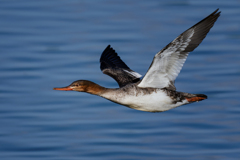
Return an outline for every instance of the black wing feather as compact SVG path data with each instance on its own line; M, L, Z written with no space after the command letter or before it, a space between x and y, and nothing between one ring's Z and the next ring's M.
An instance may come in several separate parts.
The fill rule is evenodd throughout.
M135 72L128 67L121 59L115 51L109 44L103 52L100 59L100 68L103 73L108 75L116 80L120 87L122 87L130 83L134 83L139 81L141 76L141 75Z

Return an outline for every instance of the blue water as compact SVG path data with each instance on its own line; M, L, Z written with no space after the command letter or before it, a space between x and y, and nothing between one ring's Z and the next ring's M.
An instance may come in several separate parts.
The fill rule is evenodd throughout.
M186 160L201 159L215 159L226 160L239 159L240 155L240 15L240 0L178 0L121 1L99 0L84 1L70 0L37 1L29 0L0 1L0 105L0 160L35 160L39 159L64 160L94 160L98 159L109 160L136 159L140 160L153 159L182 159ZM102 74L99 68L99 59L102 52L109 43L114 48L130 68L144 75L148 68L155 54L181 33L211 13L218 8L222 11L221 16L204 41L188 58L176 81L176 86L179 91L207 94L209 98L201 102L183 106L161 113L151 113L134 110L86 93L55 91L51 88L67 86L73 81L80 79L90 80L106 87L117 87L117 83L106 75Z

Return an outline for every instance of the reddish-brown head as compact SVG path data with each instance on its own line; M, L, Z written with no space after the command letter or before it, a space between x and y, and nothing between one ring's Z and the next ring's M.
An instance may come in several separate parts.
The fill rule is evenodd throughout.
M105 87L102 87L90 81L84 80L77 80L79 81L74 81L73 83L66 87L58 88L52 88L55 90L71 91L87 92L93 94L100 94L98 93L105 89L103 88Z

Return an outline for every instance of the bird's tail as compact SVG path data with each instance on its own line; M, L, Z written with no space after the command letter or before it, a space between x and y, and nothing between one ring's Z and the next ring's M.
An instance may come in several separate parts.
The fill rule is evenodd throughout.
M194 94L193 96L189 97L185 97L186 99L189 103L201 101L208 98L207 97L207 96L203 94Z

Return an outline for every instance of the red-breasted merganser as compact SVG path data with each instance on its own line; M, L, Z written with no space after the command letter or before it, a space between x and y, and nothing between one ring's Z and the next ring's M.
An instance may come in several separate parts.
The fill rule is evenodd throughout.
M132 70L124 63L113 49L108 45L101 55L100 62L100 68L103 73L108 75L116 80L120 88L106 88L87 80L78 80L66 87L60 88L54 88L54 90L74 91L85 92L100 96L116 103L138 110L153 112L161 112L183 105L203 100L207 98L207 96L203 94L193 94L176 91L174 84L174 82L180 71L189 53L195 49L202 41L213 26L220 15L217 8L217 10L181 34L159 52L155 56L145 76L140 80L141 75L138 73Z

